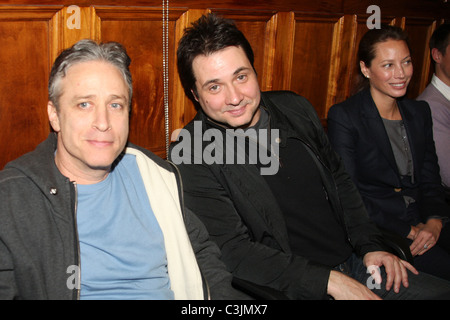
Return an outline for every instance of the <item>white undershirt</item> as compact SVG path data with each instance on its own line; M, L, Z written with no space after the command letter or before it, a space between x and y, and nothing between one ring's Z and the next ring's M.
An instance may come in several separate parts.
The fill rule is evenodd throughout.
M450 86L447 85L434 74L433 75L431 82L438 90L439 91L443 94L446 99L450 101Z

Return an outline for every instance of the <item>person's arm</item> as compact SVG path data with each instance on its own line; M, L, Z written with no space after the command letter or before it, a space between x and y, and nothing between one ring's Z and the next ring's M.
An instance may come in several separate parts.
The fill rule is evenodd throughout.
M184 209L184 219L187 231L201 272L205 279L207 284L211 300L224 300L249 299L251 298L239 291L235 290L232 286L232 274L226 270L226 266L220 259L221 254L219 249L216 244L209 240L209 235L204 225L189 209Z
M420 135L415 138L423 140L421 144L425 147L423 154L416 154L415 157L421 159L421 167L415 171L418 177L414 177L420 182L421 198L419 203L422 219L425 223L431 218L440 217L445 222L450 218L450 208L445 200L444 188L441 183L440 171L434 142L433 129L433 125L430 108L426 102L421 101L416 108L418 113L415 117L420 117L417 121L424 127L419 127Z
M436 151L434 143L433 128L433 124L430 110L428 104L424 102L420 102L421 106L416 107L421 116L418 120L422 126L423 134L416 139L423 139L422 143L425 148L424 154L416 155L416 157L423 157L422 165L418 171L418 177L415 178L420 182L421 196L421 200L419 203L421 216L424 222L416 226L412 226L408 238L412 240L411 249L413 256L423 254L435 245L439 238L442 229L445 223L449 220L450 208L445 201L444 189L441 184L441 180Z
M374 293L365 286L360 283L354 279L347 276L340 272L336 271L331 271L327 288L328 294L336 300L381 300L381 298Z
M448 187L450 187L450 163L449 159L450 153L450 108L443 105L435 105L432 110L433 128L433 136L435 143L436 151L440 168L440 173L443 183Z

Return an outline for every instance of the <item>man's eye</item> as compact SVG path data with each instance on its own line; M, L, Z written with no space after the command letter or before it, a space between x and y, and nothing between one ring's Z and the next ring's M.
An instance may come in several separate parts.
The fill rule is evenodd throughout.
M112 108L117 109L121 108L123 106L119 103L112 103L111 106Z
M89 102L81 102L80 104L79 102L79 106L82 108L86 108L89 107L90 103L89 105Z
M212 91L218 91L220 87L218 86L220 85L214 85L210 86L209 90Z

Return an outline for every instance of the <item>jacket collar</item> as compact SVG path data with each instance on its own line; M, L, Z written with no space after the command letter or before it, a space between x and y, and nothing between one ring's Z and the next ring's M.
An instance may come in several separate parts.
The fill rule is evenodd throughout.
M261 107L268 111L270 118L270 123L271 127L280 129L280 134L281 142L280 146L283 147L286 145L288 137L294 137L298 135L295 129L289 120L283 113L279 112L276 106L268 96L263 93L261 96Z

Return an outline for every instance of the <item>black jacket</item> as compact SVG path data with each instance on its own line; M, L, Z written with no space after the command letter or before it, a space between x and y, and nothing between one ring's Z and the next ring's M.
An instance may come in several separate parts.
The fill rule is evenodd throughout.
M182 163L178 165L184 181L185 201L186 206L195 212L205 224L213 240L217 242L222 251L222 258L234 276L283 291L291 299L325 299L330 268L309 261L307 257L300 257L292 254L287 237L287 230L282 213L269 187L254 164L193 164L198 153L193 152L190 163ZM280 129L280 144L286 143L287 137L295 137L305 144L315 160L320 171L333 209L347 232L348 238L356 253L361 256L370 251L382 250L379 232L370 222L359 194L350 177L345 171L342 163L330 146L328 139L314 109L306 99L291 92L263 92L261 104L266 108L270 116L270 125L272 129ZM193 121L184 128L193 136L198 135L196 121L201 121L202 132L214 126L200 110ZM171 146L171 157L176 146L180 147L181 140ZM203 149L211 142L204 142ZM194 142L190 141L194 152ZM318 233L318 237L327 236Z
M413 160L414 182L406 184L399 173L390 142L381 117L371 96L370 91L366 89L343 102L332 107L328 114L328 133L332 144L336 151L342 156L346 169L352 177L359 189L370 216L379 226L395 232L405 237L409 234L411 226L408 222L407 210L403 196L408 195L414 198L419 209L421 222L425 222L431 216L449 217L450 209L446 203L439 173L439 168L433 138L431 113L427 102L405 99L399 99L398 104L406 131Z

